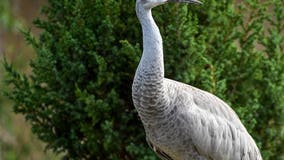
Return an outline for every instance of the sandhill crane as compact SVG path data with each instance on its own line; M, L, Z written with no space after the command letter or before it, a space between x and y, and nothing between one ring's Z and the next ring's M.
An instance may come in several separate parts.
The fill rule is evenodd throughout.
M169 2L201 3L197 0L136 0L136 10L137 16L141 24L143 33L143 54L136 71L132 87L132 96L135 107L143 124L146 134L146 140L159 157L164 160L258 160L262 160L261 154L254 141L245 128L234 111L224 102L220 99L212 94L189 85L165 78L164 73L163 51L162 40L159 30L152 16L151 9L159 5Z

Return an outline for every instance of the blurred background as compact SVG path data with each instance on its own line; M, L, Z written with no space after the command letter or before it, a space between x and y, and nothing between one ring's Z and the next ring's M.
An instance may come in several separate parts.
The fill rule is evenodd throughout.
M36 18L40 16L40 7L48 1L46 0L0 0L0 59L2 63L4 55L5 55L8 61L13 63L16 68L22 72L29 73L30 71L29 66L28 68L29 60L34 56L33 49L28 45L27 45L20 31L28 29L36 36L41 32L33 26L32 21ZM55 160L59 158L50 151L45 151L44 148L45 144L37 140L36 136L32 134L29 124L27 123L22 115L17 115L12 112L12 102L8 101L4 96L0 95L0 160ZM4 75L2 64L0 64L0 81L1 83ZM7 88L3 83L0 85L1 90Z

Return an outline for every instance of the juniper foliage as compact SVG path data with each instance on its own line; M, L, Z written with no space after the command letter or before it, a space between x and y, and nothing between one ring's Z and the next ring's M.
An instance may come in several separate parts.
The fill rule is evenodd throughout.
M6 95L15 102L14 111L25 115L27 121L31 123L33 132L43 141L47 143L47 149L51 149L57 153L64 153L66 159L124 159L128 160L135 159L152 160L157 159L146 144L142 125L133 106L131 98L131 87L133 76L141 55L142 46L141 29L135 14L135 0L73 0L69 1L49 0L49 5L44 7L42 11L46 18L35 20L34 24L43 31L39 38L35 38L28 32L24 32L27 42L34 47L36 58L31 61L32 75L19 74L8 62L4 63L7 73L6 80L12 87L11 91L7 91ZM208 0L201 6L193 6L169 4L155 8L153 14L160 28L164 41L165 63L166 76L192 85L211 92L225 100L238 114L248 130L256 141L262 152L264 159L279 159L283 151L284 142L283 127L284 95L284 38L283 34L284 26L284 1L271 1L251 0L236 2L232 0Z

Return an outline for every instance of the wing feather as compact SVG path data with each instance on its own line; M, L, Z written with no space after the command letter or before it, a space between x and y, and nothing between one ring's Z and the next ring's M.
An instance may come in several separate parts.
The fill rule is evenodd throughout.
M247 160L262 160L261 155L254 141L245 128L237 115L227 104L217 97L212 94L194 87L185 84L170 80L165 80L170 84L175 85L175 87L168 85L172 88L177 88L174 92L178 95L184 95L179 97L184 97L182 104L183 104L183 111L181 112L188 122L188 126L190 135L193 141L193 145L197 148L198 152L202 154L207 157L211 157L214 159Z
M171 157L162 150L154 145L147 137L146 140L151 149L157 154L160 159L165 160L173 160Z
M226 103L216 96L210 93L194 87L186 84L182 83L169 79L165 79L165 82L168 84L165 86L169 86L169 88L176 88L178 89L174 92L179 91L185 92L181 94L189 94L188 98L189 97L192 97L187 101L193 101L196 106L197 107L205 111L206 111L207 114L211 114L217 117L220 117L225 119L231 122L235 125L236 128L241 130L246 131L245 127L244 127L236 113L231 109L231 107L226 104Z

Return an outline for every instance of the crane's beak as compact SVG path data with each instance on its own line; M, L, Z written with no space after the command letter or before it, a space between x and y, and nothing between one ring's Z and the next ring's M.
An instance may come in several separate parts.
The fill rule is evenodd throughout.
M186 3L193 4L197 4L201 5L203 3L197 0L168 0L168 2L175 2Z

